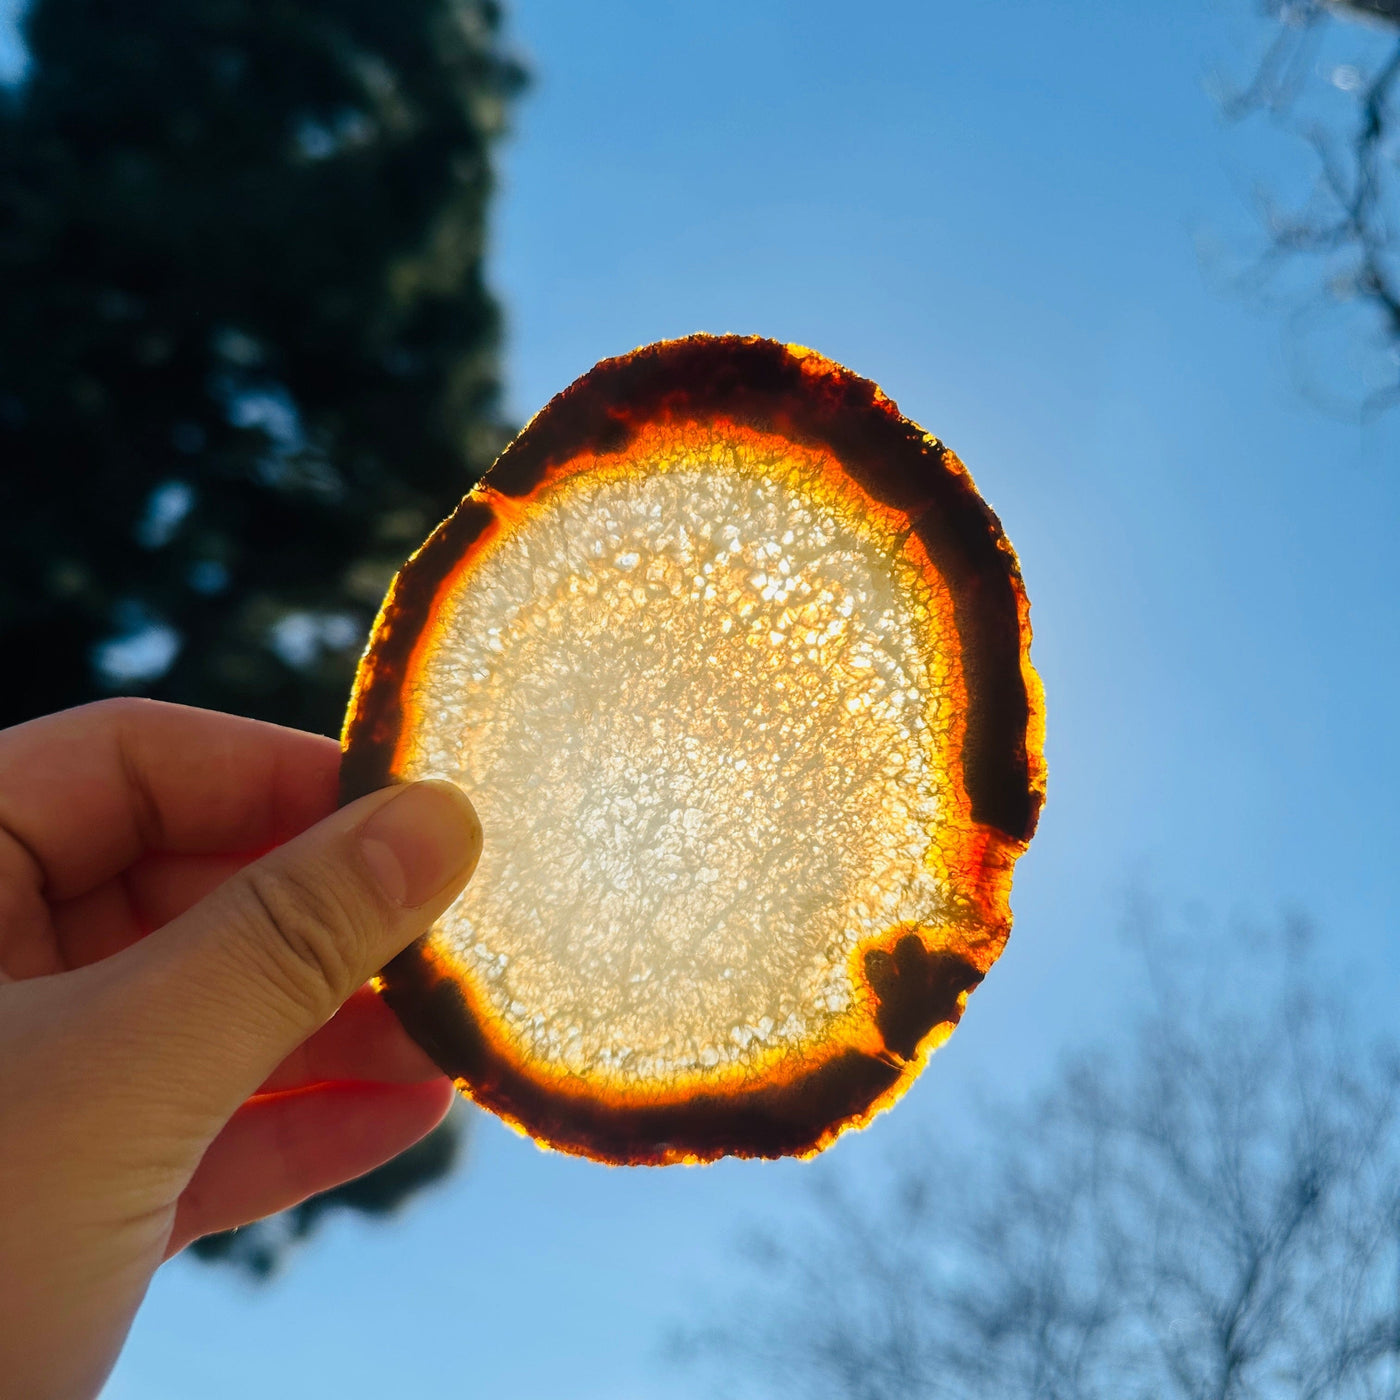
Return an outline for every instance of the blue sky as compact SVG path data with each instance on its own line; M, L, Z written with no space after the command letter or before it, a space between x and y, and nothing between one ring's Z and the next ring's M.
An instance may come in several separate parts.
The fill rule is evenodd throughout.
M1121 1032L1137 987L1117 929L1129 890L1210 912L1220 929L1298 909L1317 918L1327 968L1363 988L1360 1014L1384 1025L1400 983L1396 703L1400 617L1391 553L1400 534L1400 414L1361 426L1320 414L1288 371L1288 324L1226 293L1200 246L1242 247L1253 233L1246 197L1255 174L1288 169L1287 141L1222 125L1206 85L1216 66L1244 74L1263 37L1250 0L1106 6L1095 0L867 0L715 0L701 7L628 0L512 0L510 28L537 76L506 151L492 265L508 313L510 404L523 417L600 357L696 329L755 332L811 345L880 382L904 410L961 453L1022 556L1049 708L1050 794L1040 836L1017 873L1013 941L953 1040L897 1110L829 1152L820 1167L859 1184L926 1130L956 1144L969 1136L975 1098L1035 1086L1067 1048ZM620 1172L545 1154L480 1116L467 1169L389 1226L337 1221L267 1290L180 1260L161 1272L107 1400L501 1395L599 1400L700 1393L659 1356L666 1329L722 1304L740 1276L736 1243L748 1222L783 1219L814 1167L792 1163ZM17 70L19 49L0 32L0 69Z

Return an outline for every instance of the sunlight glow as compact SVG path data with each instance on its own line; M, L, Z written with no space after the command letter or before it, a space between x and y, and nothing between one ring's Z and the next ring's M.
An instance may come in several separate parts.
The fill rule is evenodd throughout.
M759 1088L801 1085L854 1054L877 1067L866 1104L838 1095L833 1120L779 1150L814 1149L896 1096L952 1024L1006 939L1009 862L1020 847L974 819L963 763L969 703L956 600L905 513L880 502L852 478L830 448L736 421L671 415L640 425L622 451L579 452L520 499L483 487L463 505L491 511L491 523L439 580L406 662L393 676L401 716L389 766L395 778L448 777L472 797L487 837L475 880L413 956L459 996L474 1041L536 1088L605 1111L743 1098ZM462 1087L552 1145L636 1160L494 1100L484 1075L463 1072ZM693 1160L716 1151L684 1146L672 1131L647 1160ZM719 1150L770 1154L764 1144L734 1140ZM395 628L392 591L375 638ZM372 642L361 689L376 682ZM353 753L357 708L346 732Z

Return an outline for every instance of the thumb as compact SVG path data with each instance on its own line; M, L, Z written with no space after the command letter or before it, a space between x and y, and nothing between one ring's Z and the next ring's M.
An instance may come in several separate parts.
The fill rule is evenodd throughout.
M467 797L452 783L433 780L381 791L355 801L239 872L197 905L120 956L131 960L120 980L123 1001L137 1022L129 1046L144 1069L157 1074L164 1096L211 1115L216 1129L293 1049L330 1017L346 998L444 912L475 870L482 842L480 823Z

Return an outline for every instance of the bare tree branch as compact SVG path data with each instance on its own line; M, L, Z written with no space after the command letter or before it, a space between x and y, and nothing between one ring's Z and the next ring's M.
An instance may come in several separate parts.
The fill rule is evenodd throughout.
M1306 381L1303 387L1334 410L1370 416L1400 401L1400 267L1396 220L1400 213L1400 170L1397 166L1397 85L1400 81L1400 0L1262 0L1274 30L1248 84L1222 100L1225 117L1236 122L1261 116L1292 130L1312 156L1316 173L1309 194L1287 201L1266 193L1258 197L1267 247L1247 283L1259 288L1295 268L1313 268L1314 293L1301 305L1294 325L1302 337L1323 331L1333 319L1323 313L1359 313L1371 323L1368 336L1352 333L1354 342L1369 338L1380 352L1374 385L1349 386L1344 399ZM1328 57L1345 44L1357 61L1328 63Z
M745 1377L765 1396L869 1400L1263 1400L1395 1400L1400 1373L1400 1059L1391 1047L1365 1048L1348 1035L1346 1007L1318 992L1322 970L1286 938L1275 938L1237 981L1276 989L1244 1007L1214 1002L1194 982L1217 971L1218 953L1157 962L1156 1007L1136 1031L1131 1054L1085 1054L1066 1066L1047 1095L990 1130L984 1149L963 1159L926 1149L897 1166L879 1200L866 1200L827 1181L813 1200L812 1230L765 1255L756 1294L698 1350L723 1374L725 1394L737 1394Z

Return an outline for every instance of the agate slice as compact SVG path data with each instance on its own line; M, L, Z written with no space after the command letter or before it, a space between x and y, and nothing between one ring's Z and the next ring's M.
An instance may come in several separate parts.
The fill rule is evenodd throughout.
M958 458L914 424L874 385L813 352L756 338L693 336L603 362L550 402L394 580L361 664L344 731L343 789L347 799L394 781L433 777L456 781L477 806L487 839L474 882L428 935L384 969L378 985L407 1028L469 1097L544 1145L613 1163L654 1164L815 1153L896 1100L951 1031L1008 937L1011 870L1035 828L1044 788L1042 692L1029 660L1028 608L1015 555Z

